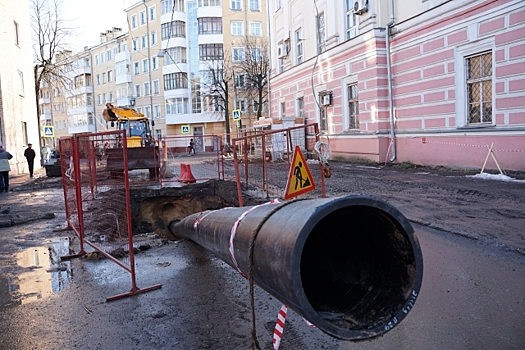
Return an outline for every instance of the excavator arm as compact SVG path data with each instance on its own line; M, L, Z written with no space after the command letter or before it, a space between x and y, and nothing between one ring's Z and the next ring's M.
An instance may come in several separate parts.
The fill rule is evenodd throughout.
M133 109L129 108L121 107L115 107L110 103L106 103L106 110L105 108L102 114L105 121L118 121L119 117L124 118L134 119L145 118L145 116L141 113L139 113Z

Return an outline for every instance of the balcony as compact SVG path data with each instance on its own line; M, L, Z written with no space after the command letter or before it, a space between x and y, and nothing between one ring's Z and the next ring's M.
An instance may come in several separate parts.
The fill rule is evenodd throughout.
M92 86L81 86L83 87L74 88L70 90L66 90L66 97L70 97L83 94L93 94L93 90L94 90Z
M122 51L124 52L117 53L115 56L115 64L119 62L125 61L130 62L131 58L130 53L129 51Z
M51 110L47 109L42 113L40 115L40 121L51 121L52 119L52 117Z
M93 114L94 112L94 106L92 105L88 105L84 106L81 106L73 108L68 108L67 110L67 114L70 115L76 115L85 113L89 113Z
M115 83L118 85L120 84L131 83L132 81L132 75L131 73L128 73L124 74L116 75L115 79Z
M69 126L68 129L68 133L71 135L81 133L92 133L96 132L96 128L94 124L85 124L87 125Z
M130 96L126 97L117 97L116 101L116 105L119 106L128 106L133 107L135 104L135 98Z
M190 124L195 123L224 122L224 112L205 112L207 113L185 114L166 114L166 124L169 125Z

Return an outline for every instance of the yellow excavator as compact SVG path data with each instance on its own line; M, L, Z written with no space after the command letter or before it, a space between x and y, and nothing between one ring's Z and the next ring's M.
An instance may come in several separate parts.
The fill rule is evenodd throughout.
M152 177L158 174L160 161L159 159L158 146L156 146L151 134L151 131L149 119L144 114L140 113L133 109L125 107L115 107L110 103L106 103L106 108L102 113L104 120L110 122L112 127L116 126L118 130L125 130L127 142L126 144L128 160L128 170L139 169L148 169ZM111 170L118 170L118 168L122 168L121 153L118 148L106 149L107 161L107 168ZM151 126L155 126L153 120Z

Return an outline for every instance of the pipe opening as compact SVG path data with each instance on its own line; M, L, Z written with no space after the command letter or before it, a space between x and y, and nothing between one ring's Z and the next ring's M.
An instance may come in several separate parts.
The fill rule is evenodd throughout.
M364 206L348 206L336 210L324 217L312 230L305 243L301 258L301 279L304 292L313 309L317 312L319 317L336 328L353 331L368 331L384 326L396 316L410 297L416 276L416 258L408 234L400 223L387 213L374 207Z

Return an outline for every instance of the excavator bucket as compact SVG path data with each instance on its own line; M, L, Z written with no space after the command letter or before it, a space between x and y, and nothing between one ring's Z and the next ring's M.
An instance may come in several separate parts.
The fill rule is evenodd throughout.
M111 110L113 107L111 104L107 103L106 105L106 109L104 109L102 114L105 121L117 121L118 119L118 118L115 113Z

